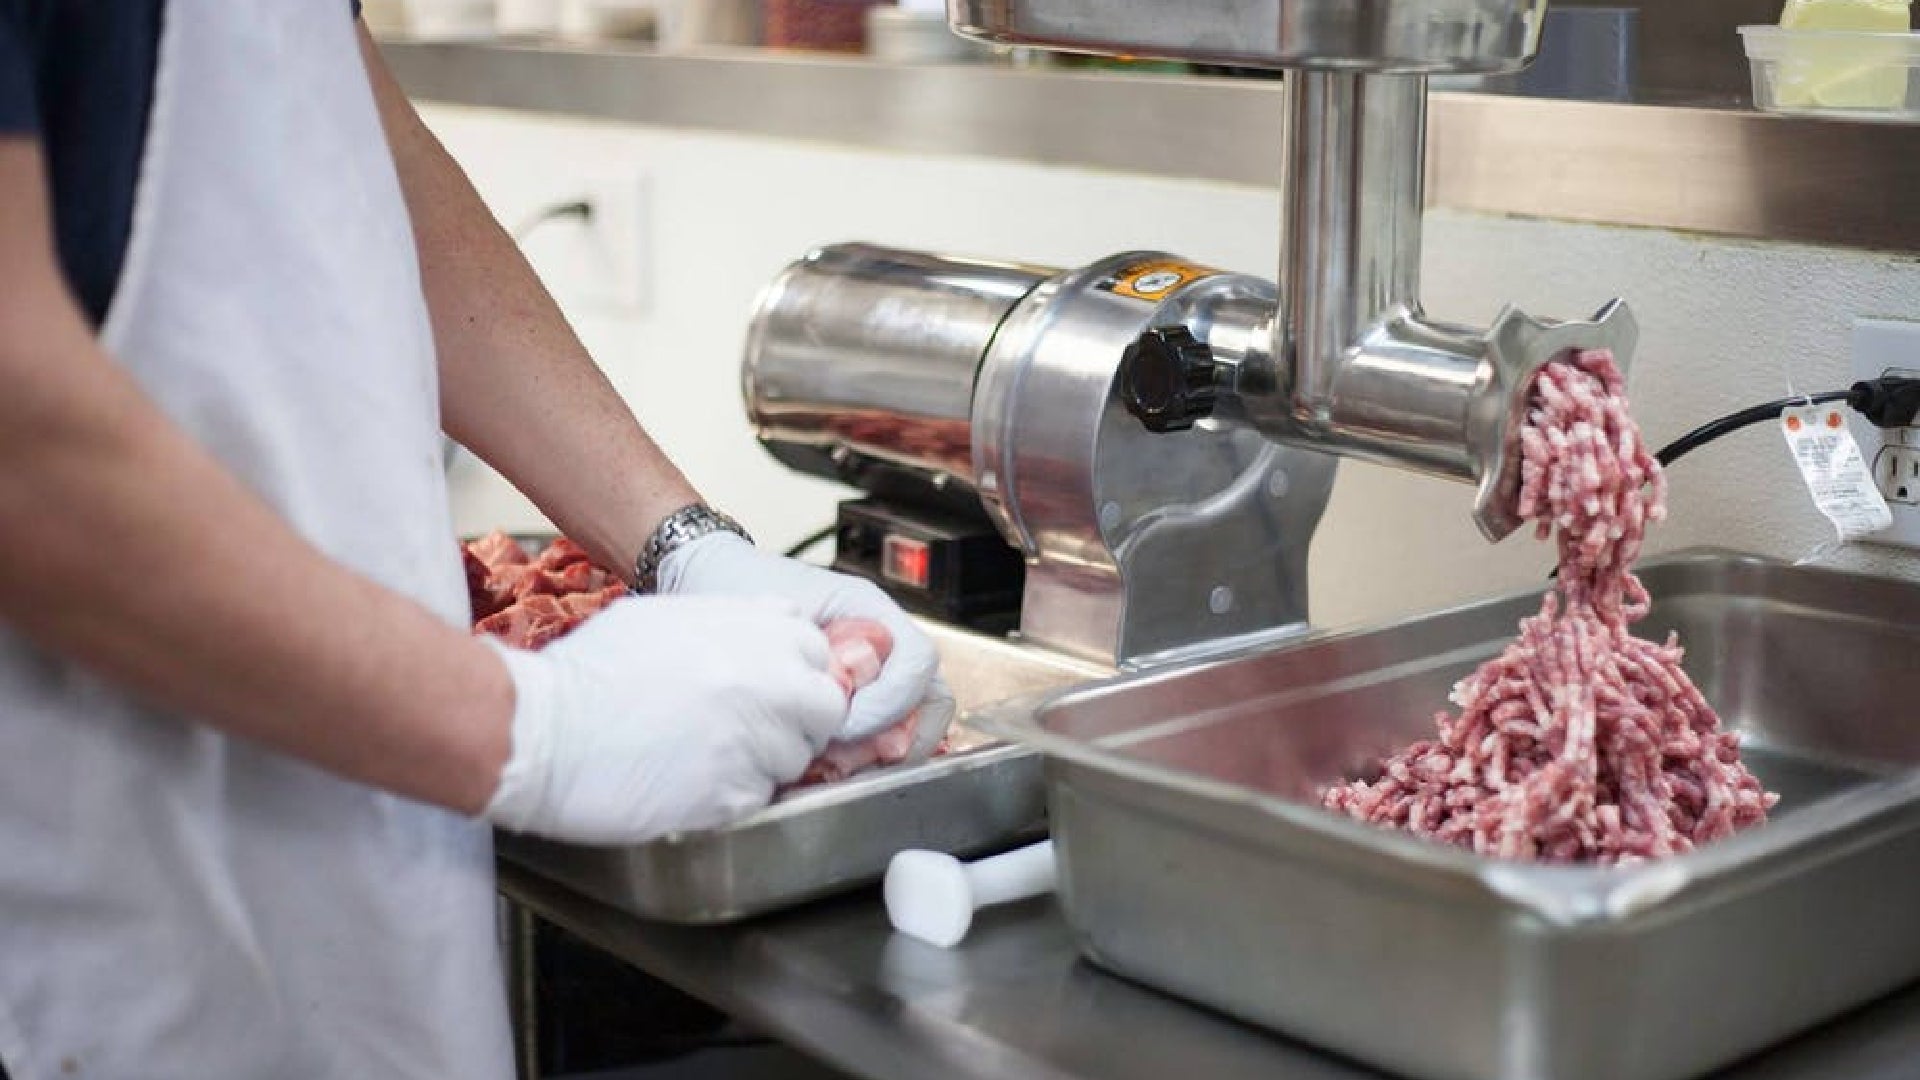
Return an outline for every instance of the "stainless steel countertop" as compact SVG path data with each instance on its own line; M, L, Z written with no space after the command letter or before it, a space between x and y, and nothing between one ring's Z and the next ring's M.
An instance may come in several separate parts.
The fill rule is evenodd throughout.
M401 84L417 99L685 129L802 140L888 151L975 156L1178 178L1274 186L1280 175L1281 87L1269 80L1015 69L986 65L911 65L744 49L667 55L639 46L585 48L509 43L390 43L382 47ZM1920 127L1784 118L1741 108L1618 104L1443 93L1433 99L1428 167L1428 204L1453 209L1895 251L1920 251L1920 218L1903 204L1920 185Z
M985 913L967 943L950 953L891 934L877 896L870 891L757 922L721 929L691 929L644 923L513 867L501 866L501 891L572 933L836 1068L869 1080L1161 1080L1182 1076L1220 1080L1376 1080L1382 1075L1106 975L1080 960L1052 901L1035 901ZM1917 985L1720 1075L1712 1080L1908 1080L1920 1074L1920 989Z

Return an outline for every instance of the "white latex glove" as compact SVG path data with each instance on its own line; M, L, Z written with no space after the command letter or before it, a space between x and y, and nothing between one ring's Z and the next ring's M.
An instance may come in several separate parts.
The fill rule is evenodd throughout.
M484 817L507 829L572 841L621 843L725 825L768 804L777 786L792 782L845 725L848 695L830 674L830 649L825 632L788 602L734 598L636 598L620 600L537 654L493 643L506 661L516 690L511 756Z
M931 640L888 595L871 583L766 552L732 533L715 533L691 542L665 558L660 569L660 592L670 595L722 595L775 598L790 601L817 624L844 618L870 619L885 625L893 637L893 649L877 680L855 694L848 722L835 741L852 742L867 739L901 722L917 708L920 713L907 761L923 761L944 739L956 712L954 697L938 673L939 658Z

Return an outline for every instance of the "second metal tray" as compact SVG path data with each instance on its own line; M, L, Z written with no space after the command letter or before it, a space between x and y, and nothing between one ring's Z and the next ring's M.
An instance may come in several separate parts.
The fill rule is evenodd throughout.
M953 752L922 765L875 771L843 782L798 792L729 828L669 837L652 843L620 847L571 845L500 833L496 845L501 857L636 916L688 925L721 924L759 915L878 880L894 853L911 846L968 856L1043 833L1046 811L1038 756L965 727L966 714L987 704L1099 678L1110 669L1002 640L928 623L962 714Z
M1644 634L1680 630L1691 675L1744 741L1750 765L1783 798L1769 825L1679 857L1626 868L1551 867L1500 862L1340 818L1317 807L1314 793L1426 733L1452 682L1505 645L1538 596L1524 596L1068 691L1038 708L1000 710L986 725L1045 750L1064 909L1085 953L1101 965L1173 993L1409 1076L1442 1080L1672 1080L1699 1076L1919 977L1920 970L1920 585L1705 553L1669 561L1643 574L1657 602Z

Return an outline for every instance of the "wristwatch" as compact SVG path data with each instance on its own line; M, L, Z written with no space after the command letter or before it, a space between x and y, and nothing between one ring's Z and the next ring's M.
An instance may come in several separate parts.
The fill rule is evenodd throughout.
M731 532L752 543L752 538L740 524L730 517L704 504L696 503L685 507L668 516L656 529L641 550L635 562L633 592L643 594L657 592L659 569L668 556L692 541L717 532Z

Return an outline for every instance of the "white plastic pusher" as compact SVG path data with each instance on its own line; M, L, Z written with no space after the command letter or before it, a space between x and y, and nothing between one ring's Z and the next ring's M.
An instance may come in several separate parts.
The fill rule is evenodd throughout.
M884 882L885 905L895 930L943 948L951 948L965 938L977 909L1052 893L1057 881L1053 842L1049 840L1003 854L965 864L948 854L919 850L902 851L892 858Z

